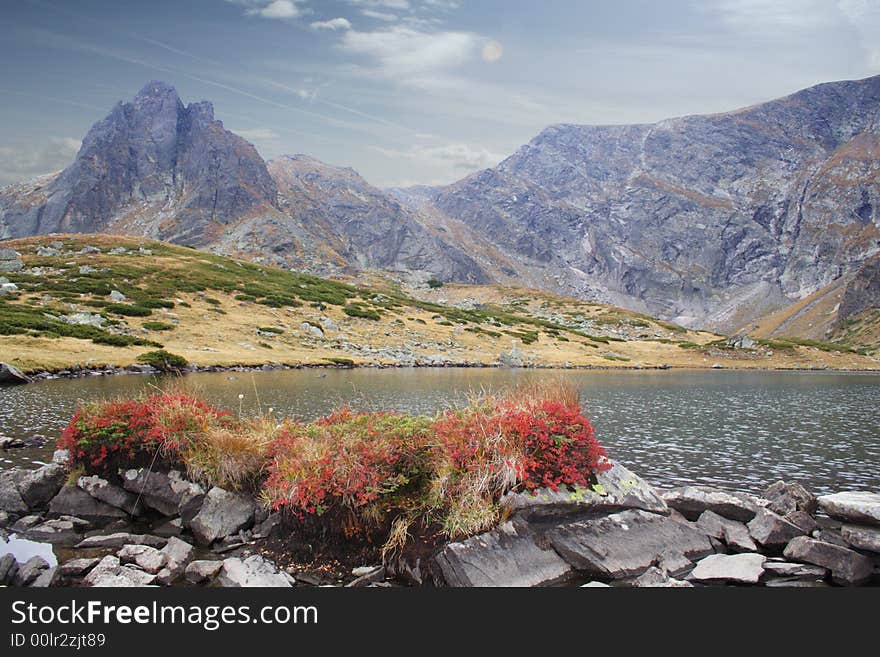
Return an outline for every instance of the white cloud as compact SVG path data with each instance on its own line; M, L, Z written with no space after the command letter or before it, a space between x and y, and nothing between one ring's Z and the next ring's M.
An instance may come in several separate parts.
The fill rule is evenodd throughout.
M370 9L361 10L361 14L366 17L385 22L395 22L399 20L398 15L390 12L383 12Z
M427 32L404 26L395 26L371 32L350 31L345 34L341 46L347 52L363 55L373 59L377 65L377 73L397 79L456 68L471 59L478 50L482 38L473 33L453 31Z
M281 138L279 134L273 130L268 128L257 128L255 129L233 130L233 132L247 140L258 141L275 141Z
M341 17L328 20L312 22L309 26L315 30L327 30L331 31L342 30L349 30L353 27L350 21Z
M880 32L880 3L875 0L715 0L711 3L700 3L699 6L709 11L717 11L723 22L731 28L748 35L779 40L792 37L823 33L835 28L843 28L853 33L854 43L863 50L867 63L872 66L880 66L880 44L877 37Z
M0 146L0 186L29 179L64 168L73 161L81 145L81 140L67 137L53 137L41 148L35 148L31 145L23 146Z
M372 150L392 159L406 159L428 165L439 166L458 176L463 172L469 172L494 166L505 157L482 147L475 147L460 143L438 146L417 146L407 151L397 150L371 146Z
M410 4L409 0L349 0L350 4L373 7L383 7L391 9L405 10L410 9Z
M299 5L304 4L305 0L225 0L229 3L244 7L247 15L259 16L271 19L283 19L296 18L302 14L303 10Z

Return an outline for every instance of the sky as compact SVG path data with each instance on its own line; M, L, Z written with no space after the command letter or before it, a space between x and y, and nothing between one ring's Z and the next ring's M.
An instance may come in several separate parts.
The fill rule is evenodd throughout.
M880 75L880 0L221 0L0 0L0 186L60 169L72 161L88 128L121 100L130 100L150 79L173 83L185 103L209 99L226 127L252 142L265 159L302 152L334 165L351 167L379 187L448 183L501 161L547 126L556 123L610 124L652 122L675 116L725 111L779 97L816 83Z

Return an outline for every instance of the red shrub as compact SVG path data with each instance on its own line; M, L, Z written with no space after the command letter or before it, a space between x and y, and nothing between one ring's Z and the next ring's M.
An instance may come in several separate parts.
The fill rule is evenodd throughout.
M230 412L212 408L202 400L182 393L163 393L136 400L119 400L90 403L78 409L58 441L58 448L69 450L73 464L83 465L87 471L102 471L107 469L110 460L133 462L143 454L154 455L158 449L171 460L211 423L231 420Z
M285 506L297 514L321 514L334 508L364 511L366 507L382 502L371 510L377 521L385 510L402 502L399 492L421 476L428 419L389 413L357 413L344 409L310 424L297 424L282 432L271 447L272 459L264 493L276 509Z

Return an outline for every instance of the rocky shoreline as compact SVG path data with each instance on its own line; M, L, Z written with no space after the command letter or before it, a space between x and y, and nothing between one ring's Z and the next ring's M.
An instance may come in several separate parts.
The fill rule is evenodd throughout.
M217 372L254 372L311 369L351 369L440 368L482 369L509 368L507 364L495 363L448 361L433 361L401 364L373 362L344 364L334 363L311 363L289 364L273 362L254 365L189 365L179 370L178 374L191 374ZM67 368L24 373L5 363L0 363L0 385L14 385L61 379L78 379L91 377L125 375L158 375L164 373L149 365L134 364L129 366L89 366L73 365ZM806 371L856 373L877 373L876 369L832 368L827 367L791 368L745 368L708 366L700 368L695 366L683 367L665 364L657 366L633 365L600 366L594 365L571 365L567 366L532 364L524 364L518 368L539 370L548 369L560 370L611 371L627 370L631 371L654 370L732 370L782 372L788 371L801 372Z
M140 468L121 471L115 483L97 476L77 476L69 471L66 453L56 452L53 462L35 470L12 469L0 472L0 538L45 548L44 555L20 559L0 546L0 584L19 586L139 586L170 585L291 587L315 585L378 586L575 586L690 587L728 585L754 585L772 587L856 586L880 584L880 494L850 491L815 497L797 483L776 482L759 496L701 486L657 489L616 462L588 489L510 493L501 500L507 521L490 531L459 541L445 542L427 551L415 549L335 574L280 565L286 556L278 549L292 530L280 515L269 511L253 497L187 481L179 471L155 472Z

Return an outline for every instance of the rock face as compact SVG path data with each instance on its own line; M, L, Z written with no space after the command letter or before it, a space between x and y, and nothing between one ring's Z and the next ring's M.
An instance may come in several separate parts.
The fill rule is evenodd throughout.
M694 326L732 327L802 298L859 266L877 251L880 228L880 78L822 84L781 99L727 113L671 119L648 125L556 125L548 128L493 169L481 171L451 185L420 193L419 207L431 206L447 217L460 222L512 261L523 275L537 271L556 279L561 292L608 302Z
M852 492L842 492L824 496L818 497L818 505L821 510L833 518L855 523L861 523L880 526L880 495L867 492L856 491Z
M21 373L18 369L5 363L0 362L0 385L16 385L28 383L30 382L30 378Z
M848 544L858 549L869 551L880 554L880 528L852 525L843 525L841 528L841 536Z
M460 587L528 587L557 582L572 574L572 567L552 549L538 546L532 533L514 523L508 522L493 531L476 536L461 542L450 543L434 557L446 585Z
M249 525L253 521L255 509L254 502L244 496L229 492L215 486L208 493L199 512L191 521L190 527L198 542L203 545L210 545L213 541L230 535Z
M869 558L852 550L832 544L801 536L793 539L785 549L784 554L787 558L827 568L831 571L832 581L841 585L858 585L867 582L871 577L873 570L873 563Z
M659 564L670 574L685 570L695 561L715 552L707 536L690 525L671 518L636 510L630 510L592 520L579 521L552 529L547 535L549 542L560 556L582 573L606 579L619 579L639 575L653 565Z
M578 488L574 490L562 489L555 491L548 489L541 489L533 493L510 493L502 499L501 503L509 512L523 512L527 515L557 515L574 512L581 512L591 509L606 512L628 509L637 509L664 514L669 514L669 508L654 488L644 480L617 462L612 462L611 469L596 474L596 484L589 488Z
M120 509L95 499L86 492L76 486L67 485L62 487L56 496L50 501L49 511L58 515L68 515L86 519L98 523L106 523L119 519L125 519L129 516Z
M695 520L704 512L708 510L725 517L743 522L747 522L754 518L758 507L755 501L744 495L737 495L724 491L707 487L693 486L686 486L662 491L661 496L668 506L678 511L690 520Z
M370 185L350 169L334 168L307 157L281 158L270 169L251 144L227 130L214 117L213 105L206 101L184 105L173 87L157 80L145 85L131 102L121 103L90 129L73 164L59 174L0 190L0 240L56 232L102 232L143 236L193 246L320 274L365 267L422 272L427 277L478 283L490 280L472 258L420 224L416 213ZM0 253L0 267L12 272L22 262L6 251Z

